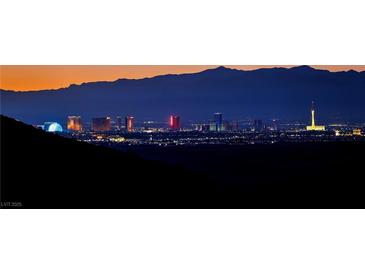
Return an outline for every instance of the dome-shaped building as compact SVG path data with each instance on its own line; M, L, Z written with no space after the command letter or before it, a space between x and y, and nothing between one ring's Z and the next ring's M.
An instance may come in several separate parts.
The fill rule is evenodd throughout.
M44 124L44 130L48 132L62 132L63 130L62 126L59 123L55 122L47 122L45 123Z

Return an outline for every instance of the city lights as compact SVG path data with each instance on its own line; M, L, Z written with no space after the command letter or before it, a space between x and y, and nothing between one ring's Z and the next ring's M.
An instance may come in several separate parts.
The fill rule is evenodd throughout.
M83 124L80 116L67 116L67 131L62 133L62 128L61 124L54 122L47 122L40 126L46 131L57 132L78 140L87 142L100 144L139 145L177 146L178 145L233 145L274 144L280 142L319 142L342 141L365 140L363 133L365 125L350 125L346 123L331 123L326 126L316 125L314 104L312 101L311 116L311 125L306 127L304 122L296 121L291 122L274 119L247 119L223 120L223 113L217 112L212 115L212 120L196 122L192 121L181 126L180 116L176 115L170 115L167 122L152 120L138 121L132 116L125 116L125 124L123 128L121 116L117 116L114 121L109 117L91 118L91 124Z

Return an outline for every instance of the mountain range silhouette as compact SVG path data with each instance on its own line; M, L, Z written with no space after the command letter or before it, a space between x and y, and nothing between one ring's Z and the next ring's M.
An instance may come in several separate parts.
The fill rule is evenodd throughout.
M365 72L348 71L336 72L315 69L309 66L299 66L291 68L272 68L247 71L232 69L221 66L214 69L210 69L196 73L173 75L163 75L150 78L138 79L121 79L111 82L106 81L85 83L55 90L45 90L29 92L18 92L1 90L1 113L30 123L41 123L45 121L54 121L65 122L67 115L80 115L87 121L93 117L106 116L133 115L137 120L152 119L166 121L169 114L173 113L181 116L183 122L189 120L206 120L211 118L213 112L222 112L227 119L242 119L247 117L267 119L275 118L280 119L307 119L311 101L315 101L317 106L317 118L319 122L326 121L355 121L362 120L365 115Z

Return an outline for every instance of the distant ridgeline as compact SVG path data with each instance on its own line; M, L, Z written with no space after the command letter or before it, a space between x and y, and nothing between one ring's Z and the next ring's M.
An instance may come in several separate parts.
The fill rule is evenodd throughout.
M348 71L344 72L331 72L324 70L319 70L306 66L290 68L280 68L260 69L252 71L244 71L220 67L197 73L176 75L166 75L136 80L122 79L112 82L99 82L87 83L56 90L46 90L34 92L23 92L1 91L1 113L29 123L42 123L46 121L66 121L68 115L82 116L86 120L96 117L133 115L137 120L148 119L154 119L167 122L169 113L177 113L183 121L201 119L209 119L213 113L219 112L229 119L240 119L246 117L265 119L275 118L284 119L300 119L308 121L308 106L313 99L318 106L320 120L317 123L339 121L360 120L365 117L365 72Z

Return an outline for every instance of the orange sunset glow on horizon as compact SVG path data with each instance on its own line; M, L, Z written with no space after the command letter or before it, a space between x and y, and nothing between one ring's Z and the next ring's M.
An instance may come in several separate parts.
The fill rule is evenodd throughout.
M121 78L138 79L160 75L169 74L193 73L217 67L220 65L2 65L0 68L0 89L19 91L28 91L48 89L55 89L67 87L72 84L80 84L85 82L108 81L113 81ZM365 71L365 65L312 65L310 66L319 69L325 69L331 71L346 71L350 70L361 71ZM225 67L243 70L253 70L263 68L282 67L289 68L295 65L224 65Z

